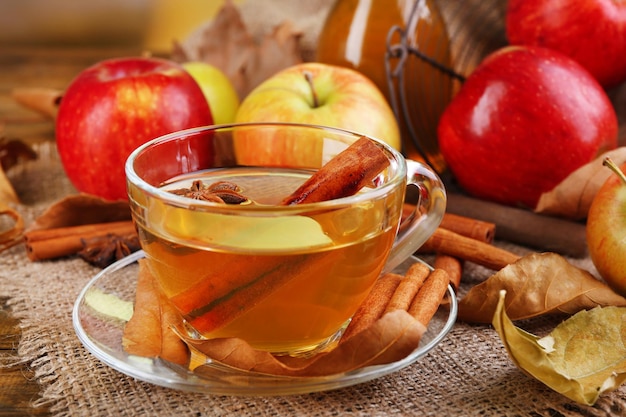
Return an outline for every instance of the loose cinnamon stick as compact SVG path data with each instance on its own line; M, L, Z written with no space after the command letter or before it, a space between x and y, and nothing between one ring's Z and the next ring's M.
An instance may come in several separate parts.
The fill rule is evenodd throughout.
M447 208L448 212L496 224L496 239L503 240L544 251L549 251L576 257L584 257L588 255L588 250L585 237L585 224L581 223L544 215L537 214L530 211L506 206L453 193L448 193Z
M400 283L391 297L383 314L397 310L403 310L407 311L412 301L431 271L429 267L419 262L415 262L407 271L404 278Z
M462 276L463 270L463 262L461 259L448 255L438 253L435 257L433 264L434 269L440 269L445 270L448 274L450 278L450 283L455 289L459 288Z
M471 238L488 243L491 243L494 239L496 231L496 225L493 223L451 213L445 213L442 220L440 227ZM410 203L404 203L402 218L403 220L412 215L416 209L416 206Z
M394 293L402 280L403 276L392 273L387 273L380 277L377 281L369 294L354 315L350 323L344 332L341 340L344 341L353 335L368 327L381 317Z
M66 256L79 252L83 247L81 239L88 239L109 234L113 234L126 235L135 233L135 228L132 221L121 221L119 222L112 222L82 225L49 229L39 229L26 232L24 236L28 256L31 261L43 260Z
M373 141L365 137L361 137L346 149L337 155L317 171L295 191L281 202L286 205L319 202L348 196L354 194L373 180L389 163L387 157L379 146Z
M428 277L420 289L408 310L413 317L425 326L427 326L439 307L447 290L450 279L446 271L439 269L435 269Z
M472 218L449 213L445 213L442 220L440 227L444 229L449 230L464 236L486 243L492 243L496 232L496 224L489 222L487 222Z
M439 227L418 251L422 253L440 253L453 256L464 260L473 262L494 270L498 270L518 260L520 256L490 244L467 237Z
M47 88L24 87L22 88L17 88L12 91L12 96L14 100L23 106L39 113L52 119L55 119L58 112L58 109L63 92L59 90Z

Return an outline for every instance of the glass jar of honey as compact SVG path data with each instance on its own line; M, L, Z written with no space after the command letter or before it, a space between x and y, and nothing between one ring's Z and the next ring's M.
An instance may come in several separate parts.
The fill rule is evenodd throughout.
M445 163L439 151L437 136L437 126L439 118L459 85L456 74L452 70L450 43L445 22L434 0L337 0L331 9L319 37L316 61L352 68L369 77L384 94L395 112L402 134L403 154L408 158L424 161L440 173L445 171Z

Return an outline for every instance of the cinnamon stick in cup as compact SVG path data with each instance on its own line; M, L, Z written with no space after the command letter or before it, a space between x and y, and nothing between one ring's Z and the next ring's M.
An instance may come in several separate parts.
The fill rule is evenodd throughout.
M389 164L388 159L382 150L372 140L365 137L361 137L342 152L333 158L312 175L309 179L290 195L283 200L282 204L287 205L318 202L349 196L354 194L367 185Z

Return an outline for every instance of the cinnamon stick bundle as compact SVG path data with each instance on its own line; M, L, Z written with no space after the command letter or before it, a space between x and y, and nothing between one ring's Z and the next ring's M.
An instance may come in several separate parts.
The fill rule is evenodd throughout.
M450 278L445 270L439 269L432 270L420 261L410 266L404 276L393 273L387 273L379 278L367 297L352 318L350 323L344 332L340 344L376 323L383 315L400 310L407 311L411 316L427 327L443 300L449 284Z
M493 242L496 232L496 225L491 222L484 221L474 218L446 212L444 215L439 227L452 231L461 235L475 239L484 242L489 243ZM416 209L416 205L409 203L405 203L403 207L402 222L408 217L413 215Z
M110 222L63 227L48 229L38 229L27 231L24 235L28 258L32 261L51 259L78 253L83 247L83 240L87 240L92 238L105 236L109 234L128 235L136 233L134 225L132 221L120 221L118 222Z

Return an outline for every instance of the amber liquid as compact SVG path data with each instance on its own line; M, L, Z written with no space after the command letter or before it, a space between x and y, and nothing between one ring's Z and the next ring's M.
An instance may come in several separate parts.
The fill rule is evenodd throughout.
M384 265L388 251L393 242L398 219L384 217L399 210L389 210L389 198L376 202L369 202L339 209L280 219L223 219L193 210L183 210L155 202L144 222L139 221L141 239L152 269L163 291L188 323L204 337L240 337L257 349L279 353L296 354L318 348L339 332L364 299ZM261 204L275 204L303 181L307 174L294 172L231 169L227 174L206 172L168 186L176 189L199 177L207 184L224 179L237 183L246 195Z
M388 35L392 27L396 26L406 31L408 45L442 65L452 67L451 50L445 23L435 2L426 0L417 11L417 20L412 20L411 13L414 0L338 0L329 13L319 38L316 53L316 61L352 68L366 75L377 85L392 106L393 102L389 86L389 78L385 65ZM451 77L415 55L410 54L403 64L396 58L391 58L390 63L392 71L404 64L404 105L402 103L400 87L397 82L392 85L396 93L398 112L397 116L402 135L403 153L408 158L425 162L441 174L445 169L445 162L439 150L437 131L438 121L458 86ZM400 39L399 33L390 38L390 44L398 44ZM407 114L401 111L404 106Z

